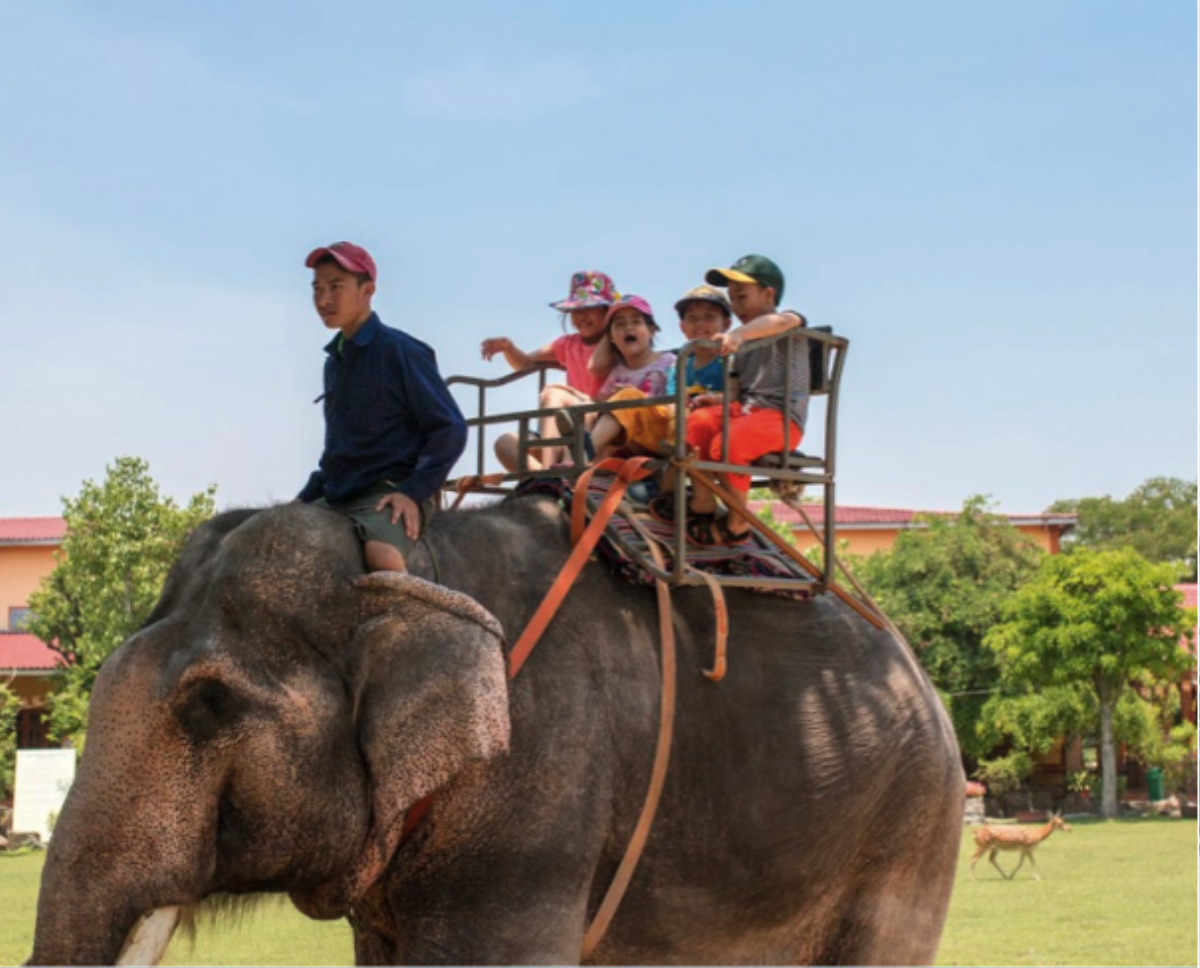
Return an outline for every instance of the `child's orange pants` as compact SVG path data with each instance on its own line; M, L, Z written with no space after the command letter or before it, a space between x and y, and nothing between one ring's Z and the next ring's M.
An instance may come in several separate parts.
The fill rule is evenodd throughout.
M755 409L747 412L739 401L730 405L729 438L729 463L745 465L769 453L781 451L784 445L784 425L782 412L771 409ZM721 461L723 457L722 410L721 406L709 406L692 411L687 417L686 438L688 444L703 460ZM730 488L745 495L750 489L750 476L741 474L727 474L726 478ZM788 444L794 449L799 446L803 434L800 428L793 420Z

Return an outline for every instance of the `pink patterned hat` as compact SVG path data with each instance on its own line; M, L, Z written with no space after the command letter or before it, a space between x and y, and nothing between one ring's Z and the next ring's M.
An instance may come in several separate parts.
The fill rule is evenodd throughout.
M593 307L608 307L620 297L611 278L602 272L588 270L577 272L571 278L568 299L550 304L552 308L564 312Z

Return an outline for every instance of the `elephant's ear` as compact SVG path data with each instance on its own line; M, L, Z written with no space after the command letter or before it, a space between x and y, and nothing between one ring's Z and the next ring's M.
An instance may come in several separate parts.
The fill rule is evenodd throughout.
M466 767L507 751L509 738L508 689L501 628L496 619L473 599L416 577L392 572L379 572L356 581L368 616L353 636L350 658L355 678L355 716L360 745L371 775L372 815L368 842L350 886L350 898L358 898L382 874L399 842L406 813L413 804L438 790Z

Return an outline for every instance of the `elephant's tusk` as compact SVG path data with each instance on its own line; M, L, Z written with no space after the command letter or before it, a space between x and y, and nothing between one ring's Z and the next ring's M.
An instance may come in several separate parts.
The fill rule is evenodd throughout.
M154 909L141 917L132 930L117 961L118 966L158 966L179 920L179 908L175 906Z

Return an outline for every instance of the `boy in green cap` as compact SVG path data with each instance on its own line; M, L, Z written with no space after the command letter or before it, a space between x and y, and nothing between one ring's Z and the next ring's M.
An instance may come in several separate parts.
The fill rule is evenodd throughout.
M793 347L790 378L785 339L755 346L755 342L807 324L801 313L777 308L784 289L784 274L772 260L760 255L747 255L726 269L711 269L706 275L706 283L727 289L732 308L742 325L711 337L720 345L720 356L737 353L738 399L730 403L729 462L744 466L767 454L784 449L785 417L790 423L787 442L795 449L802 437L809 397L810 377L806 347ZM691 542L703 546L735 544L748 538L750 522L734 511L718 518L715 496L705 488L697 488L689 500L687 530ZM686 437L689 447L705 461L723 460L722 407L710 406L692 411L687 418ZM749 475L721 473L721 482L745 501L750 485ZM657 517L670 520L677 514L672 494L664 494L652 502L651 511ZM785 399L790 385L791 399Z

